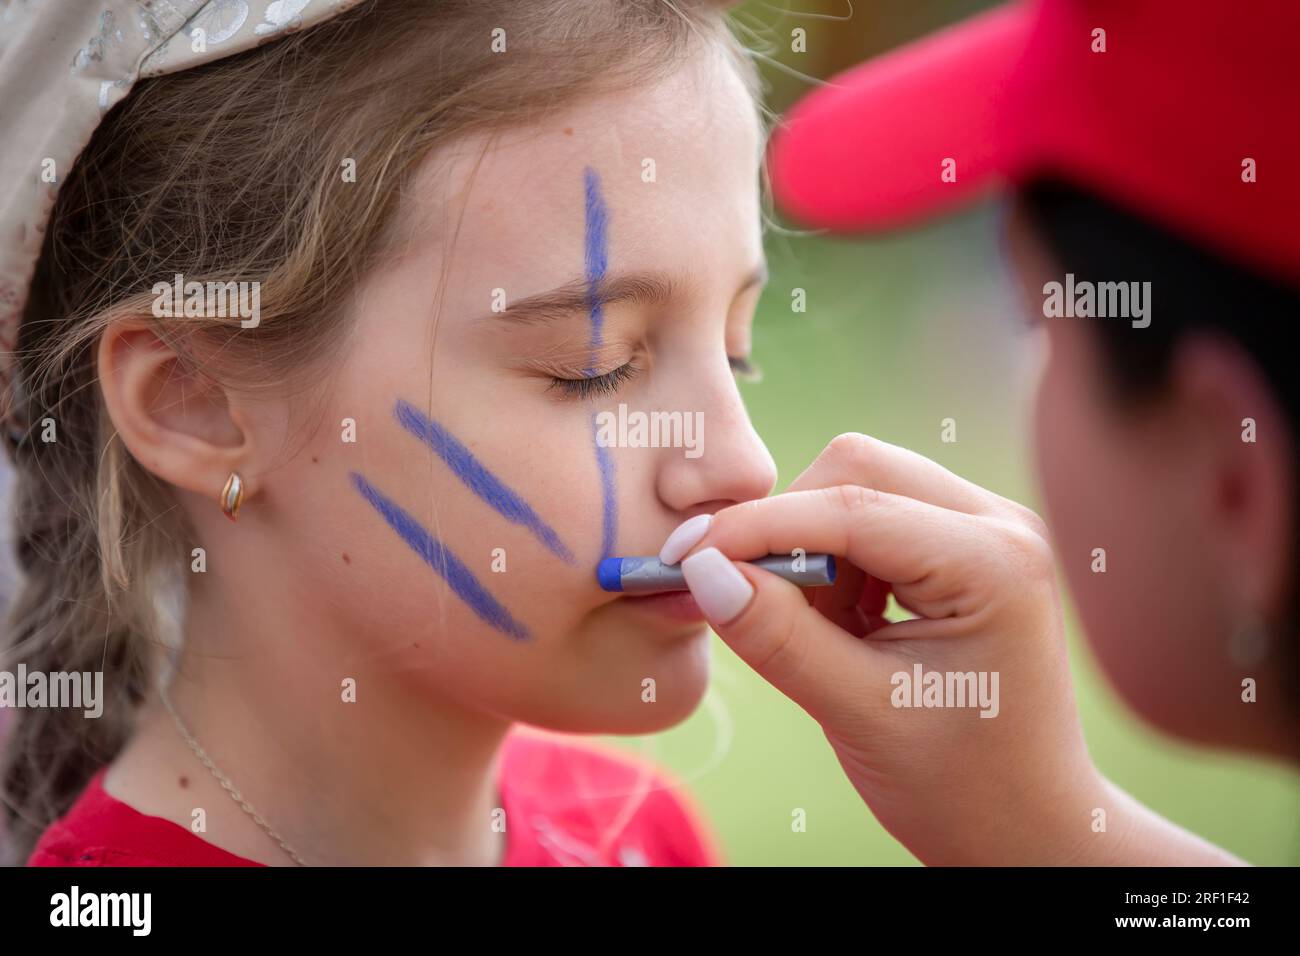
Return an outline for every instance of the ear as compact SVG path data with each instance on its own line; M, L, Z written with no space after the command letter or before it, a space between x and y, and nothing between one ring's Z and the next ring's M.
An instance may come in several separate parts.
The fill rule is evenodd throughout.
M1197 467L1204 466L1203 504L1212 524L1222 578L1237 600L1249 602L1251 609L1272 617L1288 603L1291 586L1290 569L1294 551L1296 478L1293 427L1259 366L1239 343L1226 336L1195 332L1177 347L1170 371L1171 394L1181 410L1186 435L1192 436L1198 447Z
M259 459L247 409L231 401L231 395L209 378L186 370L175 351L154 332L148 320L134 315L113 320L100 337L97 354L98 378L109 415L120 439L135 459L146 469L167 483L216 501L231 471L238 471L244 482L246 499L256 493Z

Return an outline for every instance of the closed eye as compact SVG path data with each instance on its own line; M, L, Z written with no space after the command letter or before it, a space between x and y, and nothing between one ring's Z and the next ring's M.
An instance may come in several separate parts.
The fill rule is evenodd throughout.
M614 393L627 381L636 375L640 370L634 362L630 361L603 375L574 378L552 376L549 388L558 389L567 398L583 399ZM761 381L762 371L747 357L728 356L728 362L733 372L739 380L749 382Z
M566 398L582 399L616 392L622 384L635 375L640 369L630 361L600 376L586 376L579 378L565 378L552 376L550 388L559 389Z

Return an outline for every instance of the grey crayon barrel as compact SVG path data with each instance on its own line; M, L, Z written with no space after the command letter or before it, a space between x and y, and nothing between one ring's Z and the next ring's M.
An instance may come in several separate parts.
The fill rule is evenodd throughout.
M602 588L609 591L639 592L669 590L686 590L687 586L679 564L667 565L653 556L611 558L602 560L598 568L598 578ZM798 557L776 554L747 561L802 587L833 585L835 578L835 563L832 554L814 553Z

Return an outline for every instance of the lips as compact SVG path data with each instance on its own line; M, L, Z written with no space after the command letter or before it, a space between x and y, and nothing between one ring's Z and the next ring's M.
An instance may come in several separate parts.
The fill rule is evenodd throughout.
M705 617L691 593L685 590L676 590L621 596L615 604L631 611L673 620L689 622L703 622Z

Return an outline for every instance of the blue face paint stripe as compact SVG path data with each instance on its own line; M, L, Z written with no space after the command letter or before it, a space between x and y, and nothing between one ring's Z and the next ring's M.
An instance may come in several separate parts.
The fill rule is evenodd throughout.
M603 303L600 297L600 287L608 268L608 244L607 237L608 211L601 192L599 178L595 171L589 167L584 169L585 207L585 270L591 322L591 346L593 351L603 343ZM588 377L595 376L593 355L592 368L588 370Z
M349 472L353 485L382 516L388 524L422 560L447 581L453 592L485 622L516 640L531 640L531 635L481 584L467 566L429 532L411 515L377 489L363 476L356 472Z
M603 342L603 304L600 297L600 288L608 268L608 210L601 191L599 177L593 168L585 167L584 172L585 212L585 271L590 308L591 334L590 338L591 362L587 372L588 378L595 375L596 351ZM599 444L597 418L592 414L592 432L602 491L602 536L601 559L612 556L616 539L617 513L614 464L610 449Z
M602 512L602 536L601 555L602 559L613 555L615 542L617 521L614 473L614 464L610 449L595 441L596 458L601 481L603 505ZM595 412L592 417L593 439L598 431Z
M399 399L393 410L400 424L430 447L471 491L509 521L527 528L553 553L570 564L576 564L575 557L552 528L548 526L520 496L495 476L460 442L444 428L407 401Z

